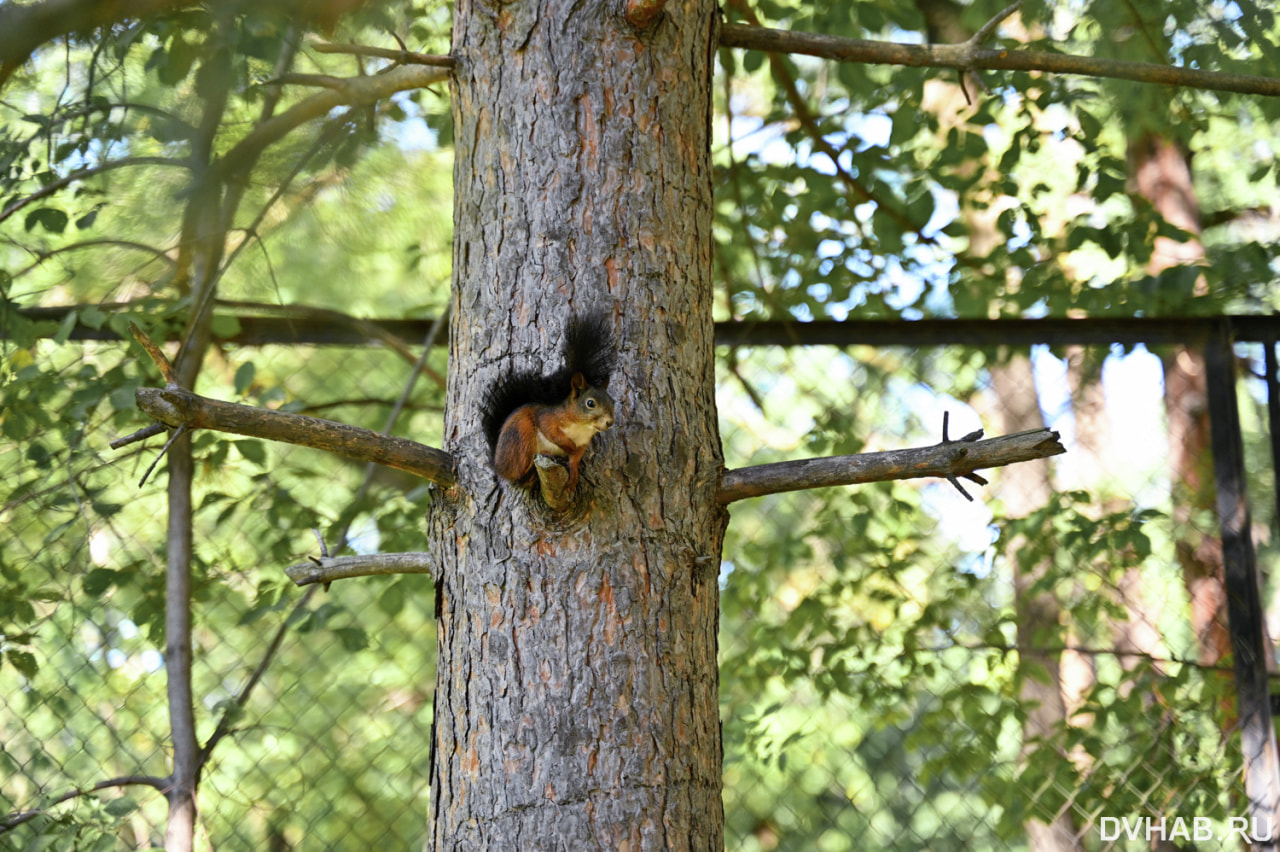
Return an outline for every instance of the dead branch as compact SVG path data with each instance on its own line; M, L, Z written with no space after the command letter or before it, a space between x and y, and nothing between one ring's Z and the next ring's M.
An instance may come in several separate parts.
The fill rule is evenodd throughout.
M180 386L173 368L159 348L135 323L129 325L134 337L156 364L166 381L165 388L140 388L134 393L138 408L160 423L179 430L209 429L316 448L360 461L373 462L415 474L449 488L456 483L452 456L441 450L404 439L381 434L371 430L307 416L218 401L195 394ZM141 431L119 441L123 445L137 439Z
M720 46L758 50L773 53L796 53L845 62L948 68L964 71L991 70L1034 71L1081 75L1201 89L1267 96L1280 96L1280 79L1262 76L1234 74L1130 61L1031 51L984 48L972 42L946 45L919 45L846 38L736 24L723 24L720 29Z
M135 323L131 321L129 327L132 335L156 365L165 381L167 386L177 386L176 374L172 365L168 359L150 337Z
M406 573L432 573L433 563L431 554L424 552L404 552L402 553L376 554L336 557L313 557L311 562L295 564L284 569L287 575L298 587L318 583L328 583L338 579L354 577Z
M382 435L371 430L312 417L213 400L176 387L144 388L136 390L136 403L143 412L170 427L185 426L189 429L206 429L311 447L360 461L373 462L409 472L447 487L456 483L452 456L441 450L406 439Z
M973 479L976 471L1065 453L1057 432L1046 429L1039 429L978 441L946 441L935 446L783 462L725 471L718 496L720 504L769 494L831 486L927 477L945 478L953 482L958 477Z

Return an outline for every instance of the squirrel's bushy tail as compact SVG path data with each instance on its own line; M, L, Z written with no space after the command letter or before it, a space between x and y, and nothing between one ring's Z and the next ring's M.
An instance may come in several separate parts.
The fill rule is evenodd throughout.
M499 434L507 418L520 407L527 404L554 405L562 402L570 395L572 376L581 372L590 387L606 389L616 362L611 320L605 312L571 316L566 324L561 366L552 374L528 373L512 374L499 379L486 393L482 411L482 427L491 451L496 447Z

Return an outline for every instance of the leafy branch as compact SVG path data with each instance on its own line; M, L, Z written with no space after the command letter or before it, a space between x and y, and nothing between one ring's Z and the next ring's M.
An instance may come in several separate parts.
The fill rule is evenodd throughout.
M167 791L170 779L153 776L131 775L106 779L84 788L77 788L55 797L44 807L15 812L0 821L0 834L3 834L45 813L51 808L68 801L110 788L128 786L146 786L151 787L163 793Z
M981 47L972 40L957 44L921 45L848 38L738 24L724 24L720 29L720 46L780 53L802 54L844 62L945 68L969 72L981 70L1003 70L1056 73L1128 80L1155 84L1274 97L1280 95L1280 79L1265 76L1236 74L1132 61L1033 51Z

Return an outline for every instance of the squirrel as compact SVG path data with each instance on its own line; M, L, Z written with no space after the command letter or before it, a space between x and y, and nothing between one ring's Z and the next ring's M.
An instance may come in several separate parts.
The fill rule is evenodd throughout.
M488 391L483 408L483 427L493 453L493 467L500 477L521 485L533 479L535 455L542 454L568 458L568 478L564 492L572 494L578 481L580 462L595 433L609 429L614 423L614 401L606 391L615 358L612 336L606 316L572 316L566 325L562 368L550 376L521 373L502 378Z

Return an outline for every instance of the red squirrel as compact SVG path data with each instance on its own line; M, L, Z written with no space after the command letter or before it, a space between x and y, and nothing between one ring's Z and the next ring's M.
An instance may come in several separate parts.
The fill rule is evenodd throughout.
M569 476L564 490L571 495L578 484L580 462L595 433L609 429L614 421L614 402L606 390L614 362L614 350L609 326L604 316L572 317L566 325L563 368L549 376L522 374L504 377L488 392L483 413L484 427L492 448L494 470L503 478L520 485L532 481L536 454L568 458Z

